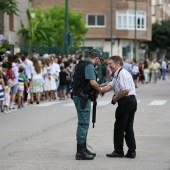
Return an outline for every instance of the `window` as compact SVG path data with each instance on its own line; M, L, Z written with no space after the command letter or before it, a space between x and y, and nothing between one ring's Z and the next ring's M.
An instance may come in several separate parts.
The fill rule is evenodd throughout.
M14 15L13 14L9 16L9 31L14 31Z
M135 25L136 25L136 29L139 30L146 30L146 14L145 12L141 12L137 11L136 13L136 17L135 16L135 11L117 11L116 14L116 29L129 29L133 30L135 29ZM136 19L135 21L135 17Z
M87 14L87 18L86 16L87 20L86 18L87 22L86 22L88 27L105 27L106 23L105 24L106 19L105 14Z

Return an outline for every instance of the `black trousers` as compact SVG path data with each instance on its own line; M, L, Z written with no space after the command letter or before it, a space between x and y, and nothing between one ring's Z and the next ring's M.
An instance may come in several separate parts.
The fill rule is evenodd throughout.
M118 106L116 109L115 117L116 119L114 127L114 149L118 152L123 152L124 137L126 142L128 149L129 147L129 153L130 151L132 152L136 150L136 144L134 132L133 127L133 125L135 113L137 109L137 102L135 96L126 96L128 97L121 98L118 102Z

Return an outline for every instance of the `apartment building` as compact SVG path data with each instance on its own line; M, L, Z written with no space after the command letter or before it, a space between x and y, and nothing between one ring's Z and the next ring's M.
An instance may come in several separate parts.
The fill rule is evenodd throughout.
M110 55L121 55L121 56L125 55L129 58L134 58L134 39L138 40L136 41L136 46L138 54L137 53L138 59L142 57L144 52L138 48L140 42L145 41L151 41L151 0L104 0L106 1L100 0L69 0L69 6L71 6L71 9L75 11L80 11L84 14L84 18L86 22L86 26L90 29L85 36L85 40L81 45L87 47L92 47L97 48L110 53ZM43 8L52 6L56 4L60 5L66 1L60 0L31 0L32 4L32 7L37 7L39 4ZM136 30L135 27L135 22L136 24ZM134 14L136 10L136 15Z
M152 19L152 23L159 22L163 20L169 20L170 18L170 0L152 0L151 3L151 11Z
M24 41L22 35L17 35L17 31L21 28L21 24L20 21L22 20L25 26L29 25L28 24L27 19L26 9L27 10L29 6L29 0L17 0L18 2L18 10L19 8L18 16L14 15L8 16L10 15L4 14L0 14L0 31L1 37L2 37L6 40L8 40L10 44L16 45Z

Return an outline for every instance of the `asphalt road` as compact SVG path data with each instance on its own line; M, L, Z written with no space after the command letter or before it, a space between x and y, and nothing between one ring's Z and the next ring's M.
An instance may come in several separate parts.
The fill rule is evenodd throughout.
M137 156L135 159L121 158L107 158L105 154L113 151L113 130L115 118L114 114L116 106L110 105L110 99L114 92L110 92L101 97L98 98L97 116L97 121L93 130L92 125L90 125L87 143L93 148L97 155L93 161L75 161L76 145L76 130L77 120L75 108L71 99L67 100L37 104L30 106L20 110L14 111L10 114L0 115L0 170L113 170L170 170L170 88L170 78L165 81L158 81L158 83L144 84L140 84L137 90L138 109L135 118L134 127L137 145ZM127 149L126 144L124 150L126 154Z

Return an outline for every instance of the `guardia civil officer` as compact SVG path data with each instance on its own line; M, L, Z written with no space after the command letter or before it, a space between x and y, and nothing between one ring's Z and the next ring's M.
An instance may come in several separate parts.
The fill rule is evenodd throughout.
M96 80L96 76L95 67L100 61L102 57L102 55L100 51L96 49L92 49L89 53L89 57L84 60L80 60L78 64L76 65L73 80L73 90L72 94L74 102L77 112L78 119L77 130L76 139L77 137L77 151L75 159L78 160L93 160L96 155L96 154L91 152L87 149L86 144L87 137L89 126L90 117L91 105L90 93L93 87L97 92L100 92L100 88Z
M114 95L112 99L112 104L118 103L118 105L116 109L115 116L116 119L114 127L114 150L111 154L106 154L107 157L124 157L123 145L124 141L124 136L128 149L128 151L125 157L130 158L135 158L136 154L136 145L133 127L134 118L136 110L137 110L137 103L135 95L136 95L134 82L130 73L121 66L123 65L122 58L119 56L113 56L109 58L109 63L108 63L110 68L114 74L114 76L112 80L108 85L104 84L100 86L101 88L101 92L107 92L111 90L112 88L114 91Z

